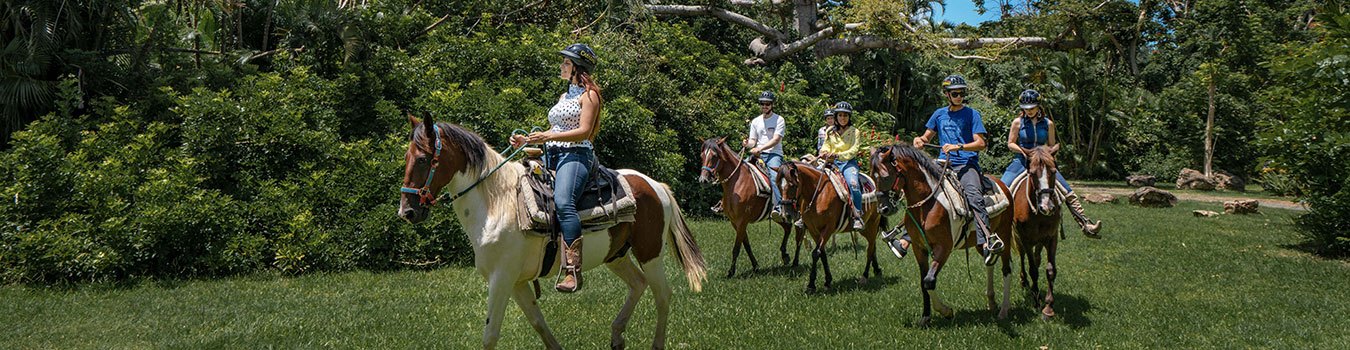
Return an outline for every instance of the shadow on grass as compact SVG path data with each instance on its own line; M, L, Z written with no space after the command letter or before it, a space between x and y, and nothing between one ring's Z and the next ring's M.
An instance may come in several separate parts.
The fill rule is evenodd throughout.
M747 271L738 272L738 274L728 279L745 279L749 278L773 276L786 277L791 277L802 276L809 273L809 264L800 264L797 266L779 264L768 268L750 269Z

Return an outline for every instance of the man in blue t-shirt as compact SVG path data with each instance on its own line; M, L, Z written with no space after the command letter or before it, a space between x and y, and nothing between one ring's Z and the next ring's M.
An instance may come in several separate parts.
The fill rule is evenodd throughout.
M939 158L949 162L961 182L962 193L967 200L971 211L975 216L977 242L987 265L993 265L997 255L1004 247L1003 241L989 230L989 221L982 195L981 187L982 175L978 162L978 152L986 148L985 129L979 112L963 105L967 87L965 80L960 75L952 75L943 80L943 89L950 106L937 109L926 123L926 130L922 136L914 138L913 147L921 149L935 135L939 136L942 152Z

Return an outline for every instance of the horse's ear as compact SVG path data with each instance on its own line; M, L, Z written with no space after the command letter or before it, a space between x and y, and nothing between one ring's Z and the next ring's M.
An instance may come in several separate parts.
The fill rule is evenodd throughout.
M434 127L435 123L430 112L427 112L425 117L422 122L426 134L430 140L435 140L438 136L436 132Z
M416 127L420 122L421 124L421 120L412 114L411 112L405 111L405 114L408 119L409 122L411 127Z
M719 144L725 144L725 142L728 137L726 136L719 138L717 142Z

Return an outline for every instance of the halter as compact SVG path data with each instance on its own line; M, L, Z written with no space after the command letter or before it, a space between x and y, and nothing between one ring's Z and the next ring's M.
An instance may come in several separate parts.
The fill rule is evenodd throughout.
M442 144L440 140L440 130L439 125L433 124L435 135L435 149L426 180L423 186L419 188L401 187L399 192L413 194L418 196L421 204L425 206L434 206L436 202L435 194L430 189L435 174L438 167L442 148Z
M814 203L820 192L823 188L825 183L829 181L828 179L822 179L817 181L818 183L814 190L812 195L808 198L810 201L802 204L804 205L800 207L795 206L796 201L792 199L788 199L785 195L780 201L780 205L790 205L795 207L799 212L803 209ZM794 186L794 198L800 196L800 192L801 186ZM789 163L793 167L795 171L799 173L801 172L797 164L795 162ZM798 174L798 183L800 183L800 174ZM823 177L828 175L822 173ZM786 167L789 164L785 164Z
M1036 203L1043 196L1053 196L1052 199L1057 199L1053 183L1056 180L1052 179L1048 179L1049 184L1044 188L1039 188L1030 194L1034 197L1028 199L1034 202L1029 206L1032 212L1039 215L1045 215L1050 214L1042 211ZM1026 179L1027 182L1036 181L1038 185L1039 183L1038 179L1033 179L1031 169L1027 169L1028 176ZM1045 173L1046 169L1043 165L1041 171ZM1031 186L1030 184L1026 184L1026 186ZM1031 163L1029 159L1027 163Z

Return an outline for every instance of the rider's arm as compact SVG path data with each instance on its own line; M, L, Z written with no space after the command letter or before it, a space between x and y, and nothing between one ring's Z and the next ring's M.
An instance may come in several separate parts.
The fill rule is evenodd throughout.
M987 148L987 144L984 137L986 135L982 133L973 134L974 138L974 142L964 144L962 149L968 151L974 151L976 152L985 150Z
M1018 154L1024 154L1027 152L1018 145L1018 131L1021 127L1021 118L1015 118L1012 122L1010 126L1007 145L1009 149Z
M599 97L597 92L593 90L588 90L583 95L580 101L581 111L579 127L575 129L552 134L546 141L577 142L590 139L593 135L592 132L596 125L596 121L599 110Z
M1048 135L1047 144L1050 148L1051 153L1054 153L1058 151L1060 147L1057 142L1055 129L1055 125L1053 121L1047 119L1048 127Z
M922 135L914 138L915 148L922 148L925 143L931 143L931 138L936 135L934 129L927 129Z

